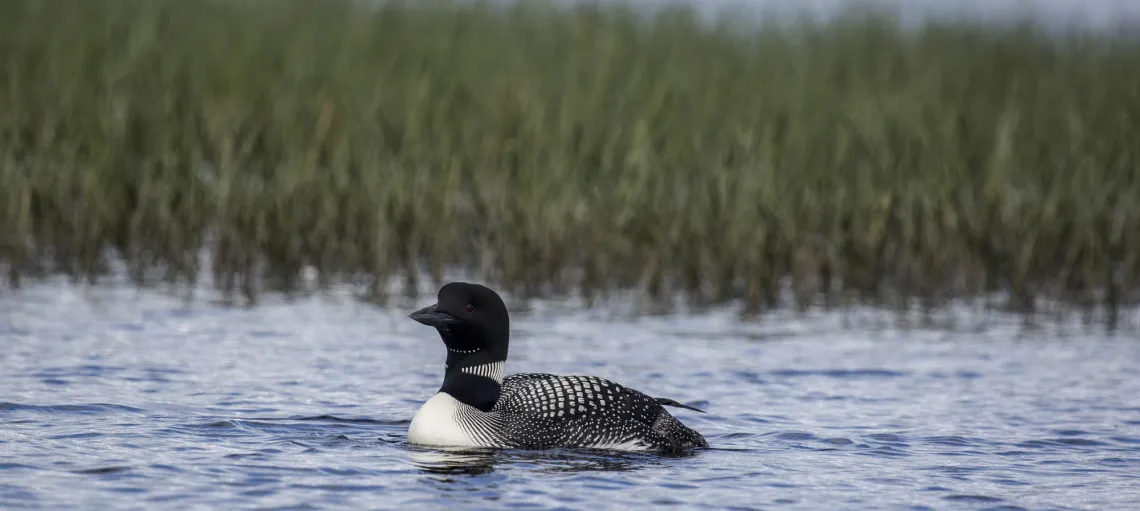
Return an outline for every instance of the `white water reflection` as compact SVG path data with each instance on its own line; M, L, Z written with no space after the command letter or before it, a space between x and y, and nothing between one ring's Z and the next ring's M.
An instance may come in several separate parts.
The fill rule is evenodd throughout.
M625 3L648 9L671 5L686 4L696 7L704 16L714 17L719 13L731 13L735 16L747 15L755 17L805 15L818 20L826 20L854 7L871 6L898 13L904 22L911 23L928 18L981 20L986 22L1016 20L1028 17L1044 25L1053 27L1070 26L1101 28L1140 23L1140 1L1136 0L798 0L601 0L607 3ZM581 3L595 0L559 0L563 3Z

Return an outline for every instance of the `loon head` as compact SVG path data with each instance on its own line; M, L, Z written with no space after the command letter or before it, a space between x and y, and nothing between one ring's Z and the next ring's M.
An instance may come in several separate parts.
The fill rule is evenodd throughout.
M505 304L498 294L485 286L463 282L452 282L443 286L438 293L437 302L411 314L410 319L435 328L447 347L447 355L444 382L439 391L449 394L459 401L483 411L490 411L500 396L504 365L507 357L509 341L509 317Z
M449 366L453 358L464 359L471 355L479 355L478 359L489 362L506 360L509 346L509 314L501 297L494 291L482 285L464 282L452 282L445 285L439 290L436 303L412 313L409 318L437 329L449 352Z

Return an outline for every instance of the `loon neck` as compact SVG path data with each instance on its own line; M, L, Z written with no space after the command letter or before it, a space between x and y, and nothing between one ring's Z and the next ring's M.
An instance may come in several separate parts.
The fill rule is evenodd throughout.
M445 370L444 380L439 392L445 392L461 402L488 413L500 397L505 360L500 360L481 350L466 352L449 349Z

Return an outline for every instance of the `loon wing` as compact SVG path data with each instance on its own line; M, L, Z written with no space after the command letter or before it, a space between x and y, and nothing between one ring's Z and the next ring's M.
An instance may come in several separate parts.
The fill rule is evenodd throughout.
M502 444L529 447L564 446L640 450L673 450L708 446L702 435L685 426L665 410L664 405L697 410L669 399L656 398L606 379L592 376L561 376L539 373L525 373L508 376L503 380L500 397L489 414L503 421Z
M708 413L700 409L687 405L683 404L671 399L657 397L659 398L654 398L656 402L664 406L671 406L690 410L695 411L701 413Z

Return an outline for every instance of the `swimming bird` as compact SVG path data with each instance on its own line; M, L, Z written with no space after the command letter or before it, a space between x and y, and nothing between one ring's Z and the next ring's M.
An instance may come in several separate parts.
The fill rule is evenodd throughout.
M702 411L665 398L653 398L641 392L596 376L562 376L541 373L503 374L509 346L509 314L501 296L486 286L464 282L450 282L439 290L436 303L410 314L411 319L436 329L447 349L444 379L439 391L418 409L409 427L408 439L411 444L441 446L537 449L571 447L642 451L679 451L709 446L701 434L687 427L665 410L663 405Z

